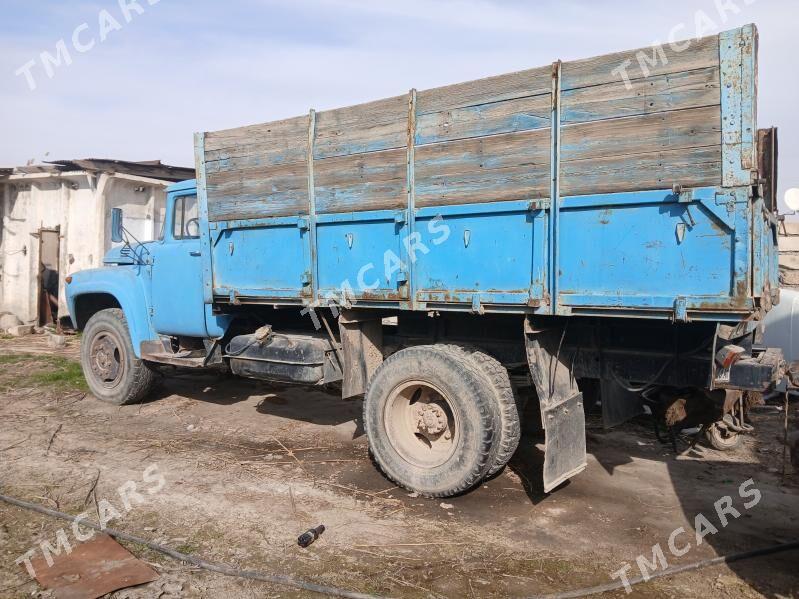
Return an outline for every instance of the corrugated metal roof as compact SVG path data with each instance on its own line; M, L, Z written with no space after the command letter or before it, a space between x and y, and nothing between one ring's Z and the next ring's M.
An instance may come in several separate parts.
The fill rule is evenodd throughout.
M109 159L86 158L88 159L77 159L48 161L47 164L60 166L65 170L76 170L128 174L175 182L194 178L195 174L194 168L181 167L163 164L160 160L144 161L137 162Z
M159 160L137 162L109 159L86 158L88 159L76 159L47 161L42 164L36 164L21 166L0 168L0 177L4 177L14 174L56 174L64 172L76 171L128 174L170 182L178 182L195 178L195 169L164 164Z

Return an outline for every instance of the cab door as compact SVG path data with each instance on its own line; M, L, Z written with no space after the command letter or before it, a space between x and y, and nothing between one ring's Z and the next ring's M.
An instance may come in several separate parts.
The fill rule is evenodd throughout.
M199 215L197 196L192 193L183 195L169 195L163 237L160 243L154 245L151 258L152 294L152 321L155 329L159 334L207 338L204 307Z

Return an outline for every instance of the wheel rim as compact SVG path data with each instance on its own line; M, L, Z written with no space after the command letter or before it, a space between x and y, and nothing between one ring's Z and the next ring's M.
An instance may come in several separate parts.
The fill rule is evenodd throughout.
M90 371L93 379L102 386L108 388L113 388L118 385L124 375L124 350L120 339L108 330L99 333L93 338L89 349L90 365Z
M460 425L458 416L450 399L441 390L430 384L422 381L409 381L398 386L390 393L384 412L384 424L389 442L398 454L406 461L415 466L428 469L437 467L447 462L454 453L460 436Z

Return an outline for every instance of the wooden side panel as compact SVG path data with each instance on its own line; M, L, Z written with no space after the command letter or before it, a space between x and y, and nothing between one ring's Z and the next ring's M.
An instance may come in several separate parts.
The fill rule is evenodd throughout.
M551 195L553 67L544 67L418 92L413 116L409 114L409 96L399 96L317 114L313 138L308 140L309 120L304 117L206 134L206 162L210 220L310 214L308 144L314 161L312 183L317 214L406 208L409 176L413 181L416 206L427 206L545 198ZM714 36L691 42L688 48L669 46L635 50L566 63L561 66L560 141L560 191L563 195L638 190L684 185L718 185L721 156L721 105L719 39ZM409 138L414 141L413 153L408 150Z
M314 145L314 156L315 160L406 147L407 141L408 97L404 95L350 107L327 111L317 113L316 134Z
M405 148L399 149L340 156L315 161L314 170L316 204L318 213L339 213L343 212L403 208L407 202L406 172L407 168L407 153Z
M656 76L631 82L629 88L617 81L596 86L563 91L562 123L565 125L614 118L637 116L676 110L720 105L719 67L712 67L699 70Z
M437 88L418 92L417 114L422 115L516 99L531 96L545 94L551 92L551 67L542 67Z
M453 204L480 203L510 200L547 198L550 194L550 131L549 128L523 132L474 138L418 147L416 151L416 205L420 207Z
M409 104L407 95L351 107L318 113L314 146L314 174L316 206L319 214L401 208L407 204L407 156Z
M269 123L210 133L206 134L205 149L209 221L305 214L309 212L307 176L307 139L309 122L306 116Z
M679 51L667 44L656 50L651 48L620 53L562 64L560 191L562 196L669 188L675 184L687 186L711 186L721 184L722 135L719 45L717 35L692 42L689 48Z
M551 119L551 94L547 94L448 110L440 112L419 115L417 119L416 144L421 145L529 130L549 127Z
M566 162L561 164L561 196L615 193L621 190L629 191L667 189L677 182L689 187L698 187L717 184L721 176L721 153L719 147L711 147L684 149L632 155L612 156Z
M550 154L552 99L552 68L545 67L424 91L418 93L415 139L415 203L418 207L492 202L550 197Z
M681 42L675 46L665 43L657 50L650 47L626 51L564 63L562 69L562 90L567 90L612 83L625 85L622 68L630 81L648 79L662 75L718 67L719 63L719 47L718 36L711 36L688 42Z

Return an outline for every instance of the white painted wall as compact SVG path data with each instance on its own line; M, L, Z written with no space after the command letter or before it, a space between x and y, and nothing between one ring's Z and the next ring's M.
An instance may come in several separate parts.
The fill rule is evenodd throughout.
M60 269L59 316L67 315L64 293L64 278L75 271L102 266L102 257L110 248L110 212L112 207L121 207L125 214L125 227L142 242L154 239L159 233L165 210L165 188L169 183L127 179L119 175L102 174L93 176L78 172L58 175L14 175L7 180L0 191L2 230L0 241L0 312L10 312L26 323L36 323L38 316L38 284L39 242L35 235L40 229L60 227Z

